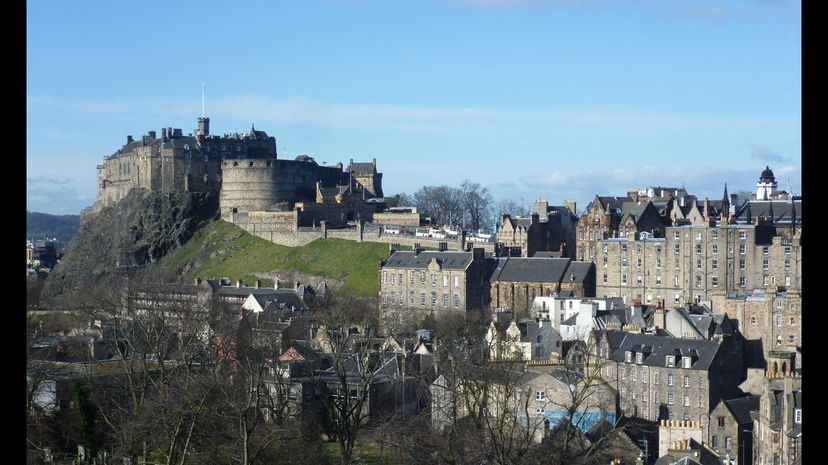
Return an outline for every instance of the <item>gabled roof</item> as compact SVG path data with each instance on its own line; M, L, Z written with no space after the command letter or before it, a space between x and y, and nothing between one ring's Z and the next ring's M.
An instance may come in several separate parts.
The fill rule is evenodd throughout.
M462 270L467 269L473 258L473 252L455 251L423 251L416 253L413 251L394 251L387 260L383 268L401 268L422 269L426 268L432 259L437 259L443 269Z
M185 144L190 150L195 150L199 148L198 140L194 137L190 136L184 136L171 139L163 144L162 148L169 149L169 148L176 149L185 149Z
M602 210L606 210L608 207L612 212L620 214L622 210L622 206L623 202L629 202L633 200L631 197L620 197L600 196L596 196L596 198L599 202Z
M750 424L753 422L750 412L759 410L760 402L759 396L747 396L739 398L722 401L727 408L733 415L739 425Z

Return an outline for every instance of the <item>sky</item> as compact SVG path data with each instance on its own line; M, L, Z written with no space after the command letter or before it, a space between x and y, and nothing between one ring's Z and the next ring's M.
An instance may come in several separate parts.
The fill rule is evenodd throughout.
M721 199L725 182L729 191L753 190L764 166L771 166L781 189L801 193L801 7L798 0L278 0L230 3L217 1L69 2L27 0L27 210L58 214L76 214L96 200L96 165L133 137L170 126L193 132L202 109L202 82L212 133L247 132L252 125L275 137L279 159L306 154L328 164L376 159L386 194L412 193L424 185L458 185L465 179L486 185L497 200L512 199L526 204L541 197L556 205L573 198L581 211L596 194L624 196L628 189L650 186L683 187L701 198Z

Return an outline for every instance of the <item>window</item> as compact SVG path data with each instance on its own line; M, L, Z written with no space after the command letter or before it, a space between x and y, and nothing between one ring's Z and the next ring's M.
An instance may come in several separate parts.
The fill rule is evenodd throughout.
M642 264L642 260L643 259L639 258L637 260L637 268L641 268Z
M644 403L648 402L648 392L645 388L642 392L642 399ZM645 415L646 417L646 414Z
M636 249L636 253L639 254L641 254L641 246L639 245L637 245Z
M713 436L712 439L712 446L714 449L718 449L718 436Z
M414 291L409 291L409 301L410 305L414 305L415 301L415 295Z
M656 275L656 285L661 285L661 275Z
M742 287L746 287L746 278L744 277L740 277L739 280L739 286Z
M769 248L766 246L762 247L763 255L768 256L769 254Z
M739 249L740 256L741 255L745 255L746 253L746 245L744 244L740 244Z
M443 307L446 308L449 306L449 298L448 294L444 293L442 295L442 299Z
M621 261L622 268L623 267L627 267L627 259L625 258L624 257Z
M703 398L704 397L700 396L698 398L698 406L700 409L703 405Z
M680 262L677 258L674 263L674 269L679 270L680 268Z
M627 284L627 276L628 275L624 274L622 276L622 284L625 285Z
M691 368L692 364L692 361L691 357L683 357L682 359L683 363L683 367L688 369Z
M667 398L667 404L669 405L673 405L674 403L674 397L673 393L668 393Z
M776 318L776 325L777 327L781 327L782 325L782 317L781 315L777 315Z
M609 257L605 256L603 258L603 267L607 267L608 265L608 258Z
M757 323L757 321L756 316L751 316L750 322L751 320L751 325L756 325Z
M701 275L696 275L695 278L695 286L697 287L701 287Z
M702 261L699 257L699 259L696 259L696 270L701 270L702 268Z
M459 294L454 294L453 297L453 304L454 308L459 308L460 304Z
M637 370L634 368L632 368L631 371L631 380L633 381L637 381Z
M437 277L436 275L432 273L431 276L431 282L432 286L436 286L437 281Z
M431 308L436 307L437 298L437 294L436 292L432 292L431 297L431 305L433 307Z
M701 255L702 248L701 244L696 244L695 247L695 251L696 255Z
M712 244L712 251L711 251L713 255L717 255L718 251L718 245L716 244Z
M674 276L674 286L678 287L679 285L679 278L678 276Z
M454 286L459 286L459 276L455 276L454 279Z
M798 424L801 423L802 415L802 410L800 409L795 409L794 412L794 422Z
M717 230L712 230L711 233L711 239L713 240L717 240L718 238L718 234Z
M658 246L656 246L656 254L660 254L662 250L660 245Z
M691 406L690 405L690 400L689 395L684 395L683 398L683 405L687 407Z
M627 246L626 244L622 244L621 246L621 250L622 254L626 254L627 252Z
M622 380L626 379L626 370L625 368L621 368L620 373L620 377Z
M675 230L674 233L674 238L676 239L680 239L680 232L679 230Z
M732 445L732 438L730 437L726 437L725 440L725 449L731 449Z
M656 258L656 269L660 269L661 267L661 260L660 258Z
M421 306L425 306L426 300L425 293L420 293L420 304Z
M660 372L656 371L655 373L654 371L654 383L655 385L659 385L660 377Z
M739 231L739 239L741 240L745 240L747 235L746 231Z
M795 317L791 316L793 317L790 317L789 323L790 325L794 325L795 323Z
M687 375L685 375L684 378L684 386L685 388L689 388L690 386L690 377Z
M679 255L680 253L680 246L679 244L675 244L674 247L674 251L675 255Z
M791 248L790 246L786 246L785 248L784 246L784 251L785 255L790 255L791 253Z
M398 294L398 303L401 307L403 305L404 301L404 295L402 291L401 290Z
M546 391L536 391L536 400L540 401L544 401L546 399L545 392Z
M675 304L679 304L680 302L680 293L675 293L674 296L674 302Z
M603 283L606 284L608 283L608 276L605 272L603 275Z
M659 393L658 391L654 391L653 394L653 401L654 403L658 403L659 401Z
M387 272L383 272L382 275L382 281L383 283L387 283Z
M443 277L443 286L445 287L449 286L449 276L445 275Z
M713 287L717 287L718 285L718 278L717 276L713 276L712 278L711 276L711 286Z
M639 275L637 277L637 285L641 285L642 283L642 277L643 276Z
M740 270L744 270L746 269L746 265L745 260L744 258L740 258L739 261L739 268Z
M626 395L626 389L625 387L621 387L621 396L623 399Z
M421 271L420 274L420 280L421 284L424 284L426 279L425 271Z
M537 414L541 414L543 413L543 409L539 407L535 409L535 413Z
M395 274L391 274L391 284L396 284L396 276Z
M642 383L648 383L648 372L647 370L643 370L642 373ZM639 363L641 363L640 361Z
M784 267L785 271L790 271L791 269L791 264L790 259L786 258L784 262Z
M713 259L711 263L711 266L713 270L717 270L718 268L718 261L717 259Z
M605 243L603 246L603 252L605 255L608 251L608 247Z
M763 259L763 265L762 269L766 271L769 269L769 263L768 259Z
M409 273L409 284L412 285L414 284L415 276L415 272L411 271Z
M672 374L668 374L667 382L668 386L673 386L674 384L674 378Z
M632 393L631 391L631 396L633 401L636 400L636 395L637 391L633 388Z

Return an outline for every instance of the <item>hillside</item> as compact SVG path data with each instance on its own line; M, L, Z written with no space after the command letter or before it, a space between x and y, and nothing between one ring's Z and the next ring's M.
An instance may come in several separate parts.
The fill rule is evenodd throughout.
M27 230L26 234L27 238L35 240L46 238L53 238L57 240L58 248L65 247L79 230L80 219L79 215L56 215L26 211L26 217Z
M142 268L157 262L163 257L185 244L200 228L216 216L218 209L218 194L180 193L173 194L149 193L135 189L115 206L104 208L84 222L70 243L62 260L49 275L43 288L43 297L47 302L60 295L69 294L85 284L94 284L118 271Z
M378 262L388 256L388 244L365 242L361 243L339 239L319 239L301 247L289 247L274 244L249 234L235 225L219 220L214 220L201 229L181 248L165 257L158 264L159 269L178 273L189 279L200 278L230 277L233 281L240 279L249 284L258 278L267 286L273 285L273 279L277 274L284 280L298 280L311 283L323 279L335 286L339 285L360 295L375 295L379 292Z

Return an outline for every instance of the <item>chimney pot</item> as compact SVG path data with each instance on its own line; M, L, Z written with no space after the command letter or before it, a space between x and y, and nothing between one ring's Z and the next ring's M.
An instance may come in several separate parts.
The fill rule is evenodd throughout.
M238 281L237 279L237 283L236 287L239 288L242 286L242 281L240 278Z

